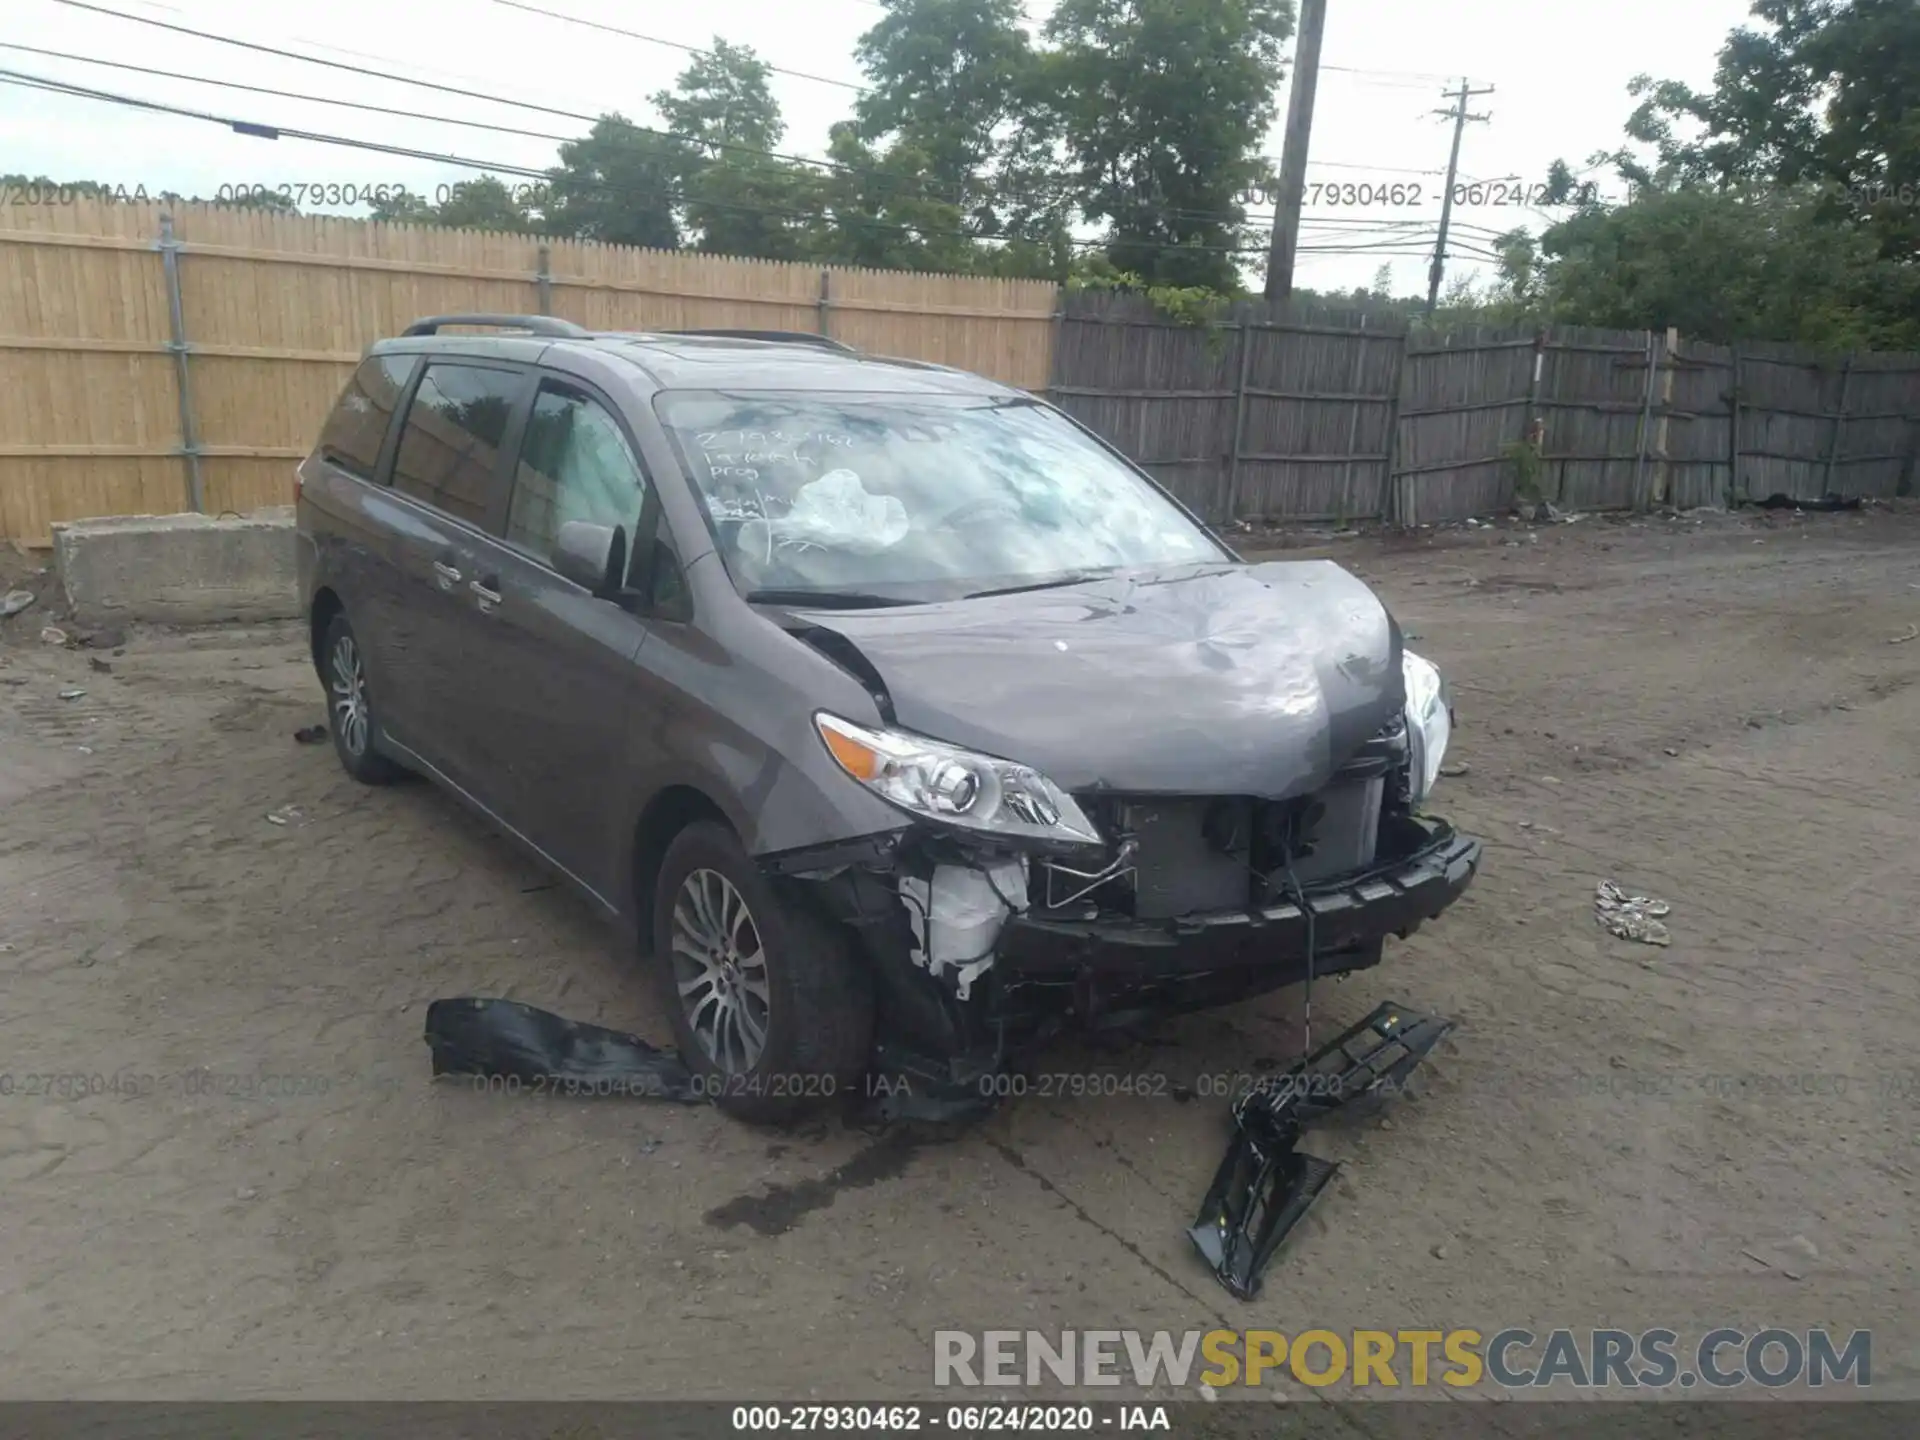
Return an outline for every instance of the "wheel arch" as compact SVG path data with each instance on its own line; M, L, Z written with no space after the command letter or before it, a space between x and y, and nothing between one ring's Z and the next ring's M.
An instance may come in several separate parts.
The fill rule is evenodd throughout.
M322 586L315 593L309 608L309 654L317 674L321 674L324 684L324 661L321 651L328 628L336 616L344 612L344 604L336 592L329 586Z
M654 892L664 858L675 837L690 825L702 821L716 821L738 835L738 828L721 806L697 786L676 783L659 791L644 807L634 825L629 844L628 876L634 928L642 948L651 948L653 937Z

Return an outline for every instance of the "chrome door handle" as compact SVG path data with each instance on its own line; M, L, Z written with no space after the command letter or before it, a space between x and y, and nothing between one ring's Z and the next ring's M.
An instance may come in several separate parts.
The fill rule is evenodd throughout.
M503 597L501 593L491 588L481 581L477 580L470 583L470 588L478 600L481 611L487 613L500 603Z
M440 588L444 591L450 591L462 578L461 572L456 568L439 561L434 561L433 568L439 580Z

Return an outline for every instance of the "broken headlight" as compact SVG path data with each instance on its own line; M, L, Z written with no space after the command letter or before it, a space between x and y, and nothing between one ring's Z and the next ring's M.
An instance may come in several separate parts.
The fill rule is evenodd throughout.
M1450 737L1452 725L1451 693L1436 666L1411 651L1403 651L1403 675L1406 698L1406 717L1410 751L1411 800L1415 806L1422 804L1437 781Z
M1050 780L1027 766L977 753L905 731L870 729L821 711L814 720L829 753L847 774L892 804L918 816L991 836L1082 845L1100 845L1102 838L1074 800Z

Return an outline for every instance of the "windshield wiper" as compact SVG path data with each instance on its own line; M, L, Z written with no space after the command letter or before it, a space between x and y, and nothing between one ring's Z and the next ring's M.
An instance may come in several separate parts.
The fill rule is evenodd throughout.
M865 592L776 588L755 590L745 593L746 602L829 609L885 608L911 605L919 602Z
M1047 579L967 593L963 598L971 599L1022 593L1069 586L1109 577L1113 571L1080 571Z

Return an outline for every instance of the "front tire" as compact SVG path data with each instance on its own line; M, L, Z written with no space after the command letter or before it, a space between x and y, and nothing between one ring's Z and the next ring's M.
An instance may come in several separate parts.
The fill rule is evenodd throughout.
M717 822L700 821L682 830L667 850L655 886L652 944L682 1058L718 1106L738 1119L767 1123L788 1122L855 1087L866 1069L873 1028L874 999L870 979L854 954L847 936L821 918L781 901L731 831Z
M367 680L364 652L345 614L336 614L328 625L321 648L323 682L327 690L329 731L338 760L349 776L363 784L384 785L393 783L404 772L392 761L378 752L375 743L380 730Z

